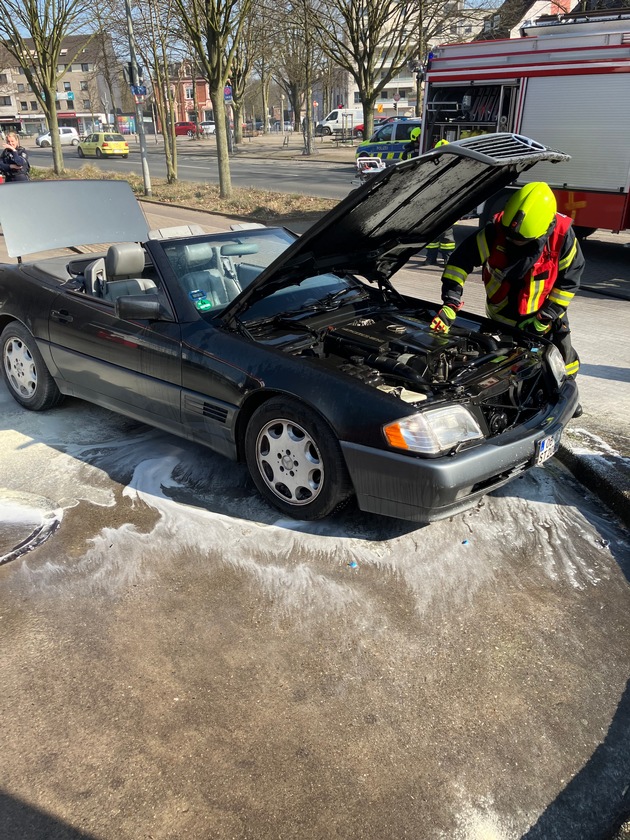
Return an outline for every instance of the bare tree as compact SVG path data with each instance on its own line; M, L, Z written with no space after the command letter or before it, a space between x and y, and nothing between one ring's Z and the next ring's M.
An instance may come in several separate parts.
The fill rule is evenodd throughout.
M417 18L413 7L395 0L320 0L319 13L314 19L320 47L327 55L354 78L363 110L365 136L370 136L373 128L373 111L379 94L407 63L409 55L417 39Z
M232 191L229 161L229 143L224 94L226 84L230 76L241 34L252 5L252 0L174 0L183 27L198 56L201 66L208 81L215 117L219 183L221 198L230 198Z
M61 49L67 36L77 34L85 20L85 14L92 4L85 0L5 0L0 18L0 35L4 40L4 45L9 53L23 69L26 78L37 100L41 106L51 133L54 172L60 175L63 171L63 156L59 137L56 100L56 86L93 36L87 35L76 47L73 55L64 56L64 63L60 64Z

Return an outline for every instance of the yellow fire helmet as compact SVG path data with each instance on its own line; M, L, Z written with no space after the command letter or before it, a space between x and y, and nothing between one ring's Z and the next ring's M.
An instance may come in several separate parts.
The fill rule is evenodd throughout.
M551 189L545 182L531 182L518 190L507 200L501 221L506 230L508 236L518 239L529 240L538 239L546 234L555 216L557 209L556 199Z
M434 148L437 148L441 146L449 144L447 143L449 142L445 139L440 139L442 140L437 141Z
M410 133L409 137L411 141L415 141L416 140L420 137L421 131L422 130L418 127L414 127L410 132Z

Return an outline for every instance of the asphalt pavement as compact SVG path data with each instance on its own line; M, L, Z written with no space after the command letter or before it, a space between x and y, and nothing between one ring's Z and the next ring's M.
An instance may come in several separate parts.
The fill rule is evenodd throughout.
M40 494L56 536L3 568L0 610L2 632L4 740L0 768L0 835L10 840L62 840L236 838L247 840L349 838L368 840L603 840L602 827L626 800L629 766L628 619L628 540L557 463L533 472L496 494L475 512L421 530L349 516L316 525L281 521L248 491L243 474L217 456L78 401L44 416L21 410L1 391L4 483L31 491L28 499L14 498L16 512L33 505L32 490ZM576 435L577 459L600 463L610 490L617 484L611 470L629 465L630 359L627 300L609 296L628 290L626 253L614 239L611 254L601 260L586 243L589 288L574 300L573 328L584 366L580 381L585 413L564 435ZM143 201L151 228L197 223L210 232L224 230L237 219ZM423 298L436 298L441 271L413 263L400 282ZM466 306L478 308L484 291L474 275L466 289ZM606 248L608 234L591 243Z

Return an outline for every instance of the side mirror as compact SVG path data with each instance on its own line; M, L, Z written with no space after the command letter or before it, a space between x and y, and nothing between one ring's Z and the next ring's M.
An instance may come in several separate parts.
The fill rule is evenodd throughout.
M126 295L118 297L115 301L115 313L117 317L123 320L161 320L161 306L158 294L143 294L141 295Z

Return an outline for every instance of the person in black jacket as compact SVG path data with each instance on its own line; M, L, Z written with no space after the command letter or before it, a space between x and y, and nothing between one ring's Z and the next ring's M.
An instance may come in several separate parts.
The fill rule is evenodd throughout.
M0 156L0 172L4 177L7 183L26 181L30 180L29 179L30 164L26 150L21 146L17 133L13 132L8 132L6 138L4 148Z

